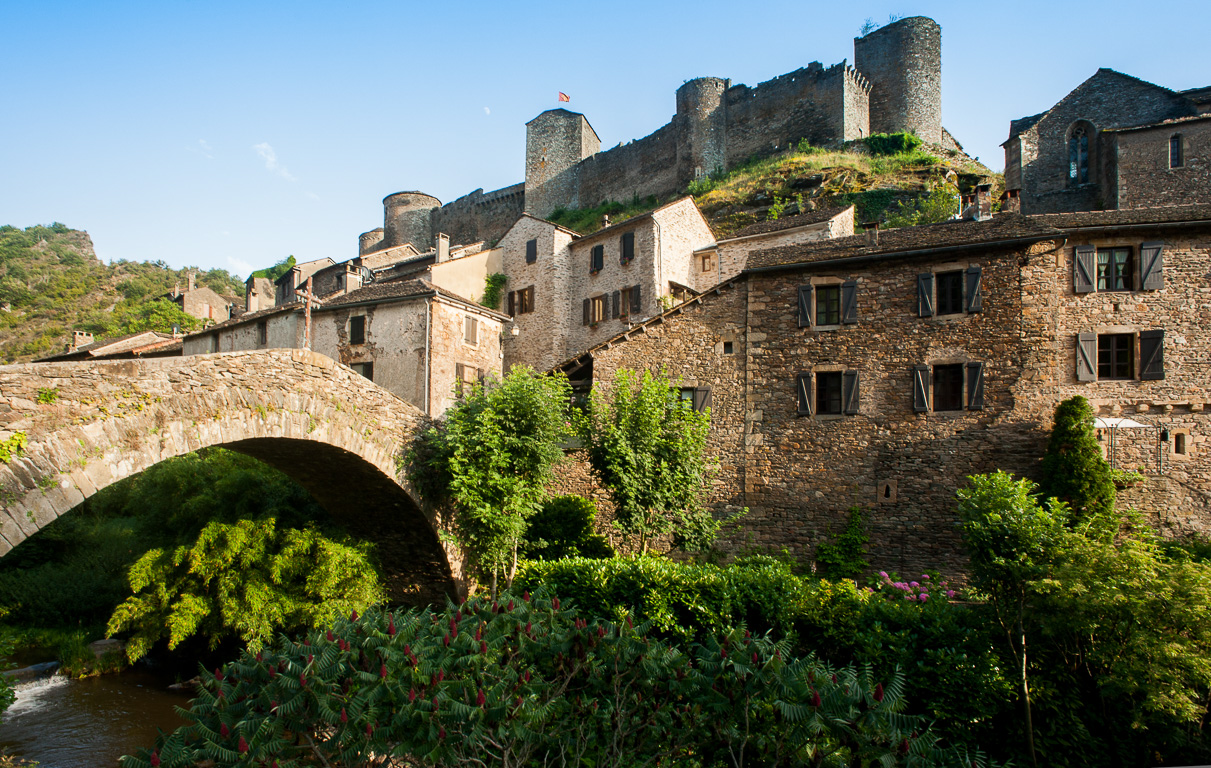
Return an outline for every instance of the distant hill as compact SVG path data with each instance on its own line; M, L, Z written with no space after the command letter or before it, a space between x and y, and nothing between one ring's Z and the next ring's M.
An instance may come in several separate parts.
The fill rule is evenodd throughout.
M184 315L173 303L159 300L175 286L185 289L190 271L194 272L197 285L205 285L223 296L242 299L245 290L242 281L223 270L173 269L163 262L141 262L117 261L108 265L97 259L89 233L56 224L21 229L11 226L0 226L0 360L6 363L25 362L63 349L73 329L92 332L97 340L151 329L170 333L175 323L186 329L200 328L201 320Z

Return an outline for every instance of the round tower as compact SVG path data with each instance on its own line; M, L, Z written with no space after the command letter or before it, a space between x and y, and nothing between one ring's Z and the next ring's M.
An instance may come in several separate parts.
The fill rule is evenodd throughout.
M359 255L363 255L377 249L379 245L384 239L384 229L380 227L364 233L359 236Z
M690 180L726 168L726 111L724 95L730 84L730 80L711 77L703 77L685 82L676 92L676 114L684 122L691 153L691 167L688 173Z
M941 143L941 29L936 22L926 17L917 16L898 20L854 41L855 69L871 83L870 104L870 132L877 133L913 132L926 142Z
M419 252L424 252L430 248L433 240L430 223L432 211L442 205L439 199L417 191L406 191L387 196L383 201L384 209L384 232L383 241L386 247L396 247L410 242Z

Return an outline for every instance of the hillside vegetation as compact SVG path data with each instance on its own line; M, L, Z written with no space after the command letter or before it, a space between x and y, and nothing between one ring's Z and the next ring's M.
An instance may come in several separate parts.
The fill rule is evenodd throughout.
M725 238L754 223L793 215L813 209L855 204L857 221L881 220L887 228L941 222L959 212L959 194L970 192L979 182L993 183L994 199L1003 185L1002 177L965 154L936 145L926 145L910 134L873 135L837 150L814 147L803 140L793 148L762 158L755 158L727 172L719 171L691 183L685 192L694 197L717 237ZM607 201L593 208L555 210L550 220L586 235L600 228L603 214L616 221L647 212L670 200L650 197L623 202Z
M243 284L224 270L172 269L163 261L139 263L119 260L107 265L96 257L89 234L56 224L21 229L11 226L0 226L0 357L5 363L25 362L62 350L72 330L91 331L97 340L147 330L170 332L175 324L186 330L198 327L201 321L184 314L171 302L156 300L176 287L186 288L189 271L194 272L198 286L206 286L227 297L243 297Z

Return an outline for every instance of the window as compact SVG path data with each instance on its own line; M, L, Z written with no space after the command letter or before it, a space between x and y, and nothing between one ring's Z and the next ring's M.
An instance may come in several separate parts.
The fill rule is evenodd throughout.
M1097 379L1134 379L1134 334L1106 334L1097 336Z
M471 345L477 345L478 327L478 320L470 315L465 317L464 328L464 342Z
M526 314L534 311L534 286L530 286L518 292L519 306L518 310L519 314Z
M537 239L532 239L527 241L526 246L525 262L528 264L535 263L537 259Z
M712 399L711 388L707 387L682 387L678 392L678 397L681 401L687 403L695 412L701 412L711 407Z
M1181 134L1174 134L1169 141L1169 168L1178 168L1183 167L1183 140Z
M962 271L941 272L936 275L937 295L937 315L958 314L964 312L963 293L964 275Z
M365 316L354 316L349 318L349 331L348 335L350 344L361 344L365 343Z
M951 365L938 365L933 367L933 411L954 411L963 409L963 364L953 364Z
M1179 432L1174 434L1174 453L1180 455L1187 455L1187 441L1188 437L1187 433Z
M351 365L351 368L360 375L372 381L373 381L373 362L366 362L362 363L355 363Z
M814 373L801 373L796 375L797 403L797 414L802 415L851 415L859 413L859 371L821 371ZM815 389L813 393L813 377Z
M913 368L913 408L914 412L977 410L984 409L984 364L980 362L961 363L936 365L932 367L922 365Z
M262 320L257 323L256 329L257 335L257 342L259 346L263 346L267 345L267 320Z
M840 325L841 305L841 289L839 285L823 286L816 286L815 293L815 325Z
M838 414L842 413L842 376L841 371L835 372L822 372L816 374L816 413L821 415Z
M1069 141L1069 184L1074 185L1089 183L1089 142L1090 138L1088 129L1082 125L1073 129Z
M211 335L210 340L210 348L212 353L217 353L220 349L220 340L219 335L216 333Z
M595 274L602 270L604 262L604 246L600 244L592 247L590 254L591 256L590 272Z
M1129 291L1134 289L1134 277L1132 249L1128 248L1097 249L1097 265L1096 278L1098 291Z
M595 325L607 318L609 303L609 296L604 294L603 295L587 298L583 300L583 325Z
M484 371L483 369L461 363L456 363L455 368L455 384L454 388L457 396L462 396L471 392L474 385L478 383L482 384L484 380Z
M734 345L732 341L723 341L723 353L729 355L734 353Z
M635 257L635 232L629 232L622 235L620 239L620 263L625 266L629 264Z
M700 256L700 269L702 273L707 273L715 271L715 255L712 253L707 253Z
M633 314L639 314L641 311L641 292L639 284L621 290L621 297L620 317L628 317Z

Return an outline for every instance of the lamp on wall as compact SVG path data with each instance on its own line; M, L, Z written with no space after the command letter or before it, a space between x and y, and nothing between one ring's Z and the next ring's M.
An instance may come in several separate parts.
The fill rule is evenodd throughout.
M520 332L518 327L515 323L511 327L509 332L511 336L515 337L518 336Z

